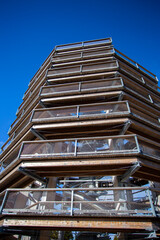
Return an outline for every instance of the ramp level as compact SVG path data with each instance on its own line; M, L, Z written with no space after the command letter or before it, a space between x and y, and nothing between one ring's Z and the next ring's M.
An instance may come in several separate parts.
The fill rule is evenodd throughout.
M103 103L97 104L81 105L65 107L61 107L40 109L35 109L31 118L31 121L34 122L36 121L41 122L45 120L45 122L50 119L53 121L54 118L54 120L58 119L74 118L82 118L87 116L92 115L95 117L102 117L102 115L106 116L111 117L115 115L119 115L119 116L130 113L130 110L127 101L123 101L121 102L117 102Z
M83 92L94 91L96 90L96 92L104 90L105 91L114 89L121 88L123 87L123 83L122 78L114 77L116 78L102 79L91 81L78 82L59 84L52 85L47 86L43 86L40 91L40 96L43 97L47 96L48 97L54 95L61 95L62 93L65 94L65 93L68 94L79 92Z
M106 156L111 157L120 156L141 155L157 161L160 159L160 155L159 144L152 141L146 141L146 139L136 135L117 135L119 136L96 137L88 138L66 139L50 140L30 141L26 141L22 143L18 156L15 160L16 161L19 159L46 159L50 158L52 159L61 158L63 159L67 157L73 158L82 157L84 156L88 158L93 157L104 157ZM12 159L9 161L5 160L0 163L0 171L3 172L5 168L7 168L12 161Z
M25 215L48 215L79 216L121 216L133 217L137 216L140 217L144 216L146 217L157 216L160 212L160 207L157 203L156 198L160 192L160 190L156 190L153 195L153 188L152 190L146 187L118 187L116 188L110 187L108 188L81 188L43 189L7 189L4 199L2 203L1 211L2 215L18 215L16 214Z
M49 140L33 141L29 141L23 142L22 146L19 153L19 158L24 159L35 157L34 158L54 157L61 156L59 157L71 156L75 157L79 155L81 156L86 155L94 156L103 155L113 156L116 154L123 154L121 155L130 154L143 154L149 156L153 158L159 159L160 152L158 149L159 145L152 147L150 143L145 142L145 138L141 138L134 135L120 135L116 136L98 137L90 138L68 139L47 141Z

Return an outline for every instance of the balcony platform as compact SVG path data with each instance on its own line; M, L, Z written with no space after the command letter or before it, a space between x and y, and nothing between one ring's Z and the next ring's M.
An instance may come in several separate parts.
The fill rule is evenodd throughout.
M129 232L136 231L160 231L159 205L150 197L157 192L159 195L159 189L144 187L116 187L98 188L95 187L91 188L42 188L11 189L7 189L3 201L1 211L1 216L0 227L32 229L33 227L37 229L50 229L51 227L55 229L66 230L72 228L72 230L86 230L91 229L94 231L125 231Z
M155 162L149 161L143 158L134 156L134 153L133 156L125 157L97 158L93 159L93 157L88 159L83 158L75 159L66 159L68 158L60 159L44 159L34 159L19 160L12 165L4 171L3 171L1 175L0 186L0 191L2 191L6 188L13 187L15 188L20 187L25 187L34 180L30 177L25 175L20 172L19 169L21 167L36 174L41 177L54 177L81 176L102 176L106 175L110 176L114 175L121 176L127 172L131 167L138 163L140 164L140 167L132 176L139 179L144 179L152 181L160 182L160 175L159 177L160 168L159 164Z

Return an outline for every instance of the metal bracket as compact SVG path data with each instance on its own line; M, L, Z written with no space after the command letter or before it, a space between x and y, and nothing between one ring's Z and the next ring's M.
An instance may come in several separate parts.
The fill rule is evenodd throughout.
M127 121L124 125L122 129L119 134L121 135L125 135L125 134L130 126L131 125L131 121Z
M32 178L37 181L41 182L46 185L48 183L48 179L46 178L41 177L34 173L22 167L19 167L19 171L23 173L23 174Z
M158 238L155 231L151 233L150 233L148 237L144 238L147 239L154 239L152 238L158 239Z
M43 107L41 108L46 108L46 107L42 101L40 99L39 104Z
M120 178L121 182L123 183L131 176L138 170L141 166L139 162L138 162L135 164L126 171Z
M46 140L46 139L42 134L38 133L35 129L32 128L30 129L33 134L41 140Z
M125 93L121 92L118 98L118 101L122 101L123 99L124 94Z
M151 103L155 103L154 102L150 94L148 95L149 97L149 99Z

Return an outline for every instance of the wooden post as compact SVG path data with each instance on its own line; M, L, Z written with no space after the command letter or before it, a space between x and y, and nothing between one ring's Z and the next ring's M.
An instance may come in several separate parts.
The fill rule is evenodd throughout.
M50 240L51 235L51 231L49 230L42 231L44 230L40 231L39 240ZM48 186L46 187L51 188L56 188L56 186L57 178L55 177L51 177L50 179L49 177ZM46 196L46 201L53 200L51 201L55 200L56 193L54 192L48 192ZM45 189L44 190L45 192Z

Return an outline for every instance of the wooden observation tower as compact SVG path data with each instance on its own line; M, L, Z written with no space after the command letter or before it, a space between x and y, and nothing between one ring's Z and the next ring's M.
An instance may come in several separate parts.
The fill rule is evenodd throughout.
M54 230L63 231L85 231L96 232L121 233L119 239L157 239L160 231L160 106L160 93L156 76L123 54L113 47L111 38L89 41L65 45L56 46L30 82L27 90L24 95L22 103L16 113L17 117L11 126L7 142L3 145L0 157L1 170L0 175L0 196L1 212L0 219L1 239L16 239L14 235L24 236L28 235L32 239L50 239L50 232Z

